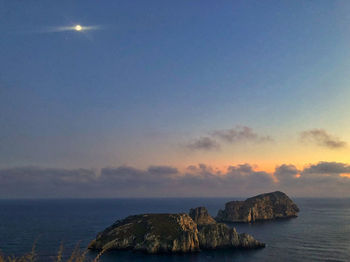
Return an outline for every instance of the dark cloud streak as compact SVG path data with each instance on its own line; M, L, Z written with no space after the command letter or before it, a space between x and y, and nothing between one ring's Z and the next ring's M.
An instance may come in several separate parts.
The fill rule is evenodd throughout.
M339 174L350 173L350 165L344 163L334 162L319 162L318 164L312 165L311 165L303 170L303 173L308 174Z
M347 147L347 143L344 141L342 141L338 138L329 134L326 130L322 129L310 129L312 130L307 130L300 133L300 140L303 142L310 142L315 144L319 146L331 149L341 149Z
M233 143L245 141L255 142L259 143L264 142L274 141L273 140L270 136L262 136L255 132L254 132L252 128L245 126L239 126L234 128L223 130L217 130L212 133L213 136L218 138L224 141L224 142Z
M193 141L189 142L186 146L188 149L193 150L200 150L207 151L216 150L220 149L220 145L217 142L217 141L210 137L201 137L197 139L196 139Z
M195 139L186 144L185 147L191 150L198 151L209 151L216 150L220 149L222 144L233 144L242 142L261 143L274 141L270 136L262 136L255 132L252 128L245 126L238 126L230 129L220 130L216 130L210 133L206 136Z

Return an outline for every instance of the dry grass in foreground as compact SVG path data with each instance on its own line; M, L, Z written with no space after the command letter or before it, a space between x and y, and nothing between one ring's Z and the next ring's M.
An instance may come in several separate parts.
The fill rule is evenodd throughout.
M71 254L69 258L65 259L63 257L63 245L61 244L56 257L53 257L51 261L54 262L95 262L99 261L100 258L104 252L103 251L98 254L93 260L91 259L86 258L86 255L87 251L81 251L79 244L77 245ZM0 262L36 262L38 261L38 257L36 251L36 245L34 244L32 248L31 252L28 253L22 256L6 256L2 254L0 254Z

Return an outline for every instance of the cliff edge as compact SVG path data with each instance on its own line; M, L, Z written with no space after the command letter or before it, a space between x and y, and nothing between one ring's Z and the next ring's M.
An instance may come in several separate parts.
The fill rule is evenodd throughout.
M279 191L274 191L276 192L267 193L259 195L249 198L244 201L233 201L226 203L224 210L219 210L217 215L216 220L220 222L254 222L260 220L267 220L283 218L297 217L299 209L295 203L284 193Z
M204 207L191 209L190 215L184 214L145 214L130 216L122 220L118 221L97 235L96 239L89 244L89 249L101 251L116 250L128 250L141 251L152 254L161 253L179 253L196 252L202 249L231 248L258 248L266 245L256 240L252 236L245 234L238 234L234 228L230 228L226 225L221 223L217 223L208 213Z

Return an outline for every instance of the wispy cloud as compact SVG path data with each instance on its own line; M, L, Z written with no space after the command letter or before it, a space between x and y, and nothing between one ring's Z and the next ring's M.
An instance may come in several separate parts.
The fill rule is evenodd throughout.
M269 136L264 136L257 133L251 128L246 126L237 126L237 127L229 129L223 130L217 130L213 132L212 131L212 136L220 139L225 142L231 143L242 142L242 141L259 142L257 143L264 142L273 141L273 139Z
M216 130L210 132L205 136L200 137L192 140L185 145L188 149L195 150L201 150L205 151L216 150L220 149L222 145L227 144L233 144L243 142L258 143L269 142L273 141L272 137L268 136L261 135L256 132L251 128L246 126L238 126L230 129Z
M220 149L220 145L218 144L216 140L210 137L206 136L207 137L201 137L193 140L186 144L186 147L191 150L200 150L207 151L216 150Z
M329 134L326 130L322 129L310 129L312 130L307 130L300 133L300 138L302 142L308 142L313 143L319 146L331 149L341 149L346 147L347 143L334 136Z

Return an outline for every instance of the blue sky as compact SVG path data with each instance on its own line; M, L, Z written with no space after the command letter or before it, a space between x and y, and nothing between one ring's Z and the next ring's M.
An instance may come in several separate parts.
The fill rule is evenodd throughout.
M346 1L117 1L35 1L0 1L0 142L0 167L35 166L67 168L101 168L107 166L130 165L143 168L154 164L159 165L184 166L203 162L220 167L232 164L250 163L269 168L287 162L302 165L319 161L349 161L346 151L319 149L316 144L307 149L298 143L298 134L306 130L322 129L331 137L346 141L350 139L349 108L349 22L350 3ZM243 126L249 127L260 136L271 136L274 143L266 145L224 145L222 150L201 150L190 152L182 147L218 130L238 129ZM53 28L77 25L99 27L95 30L51 32Z

